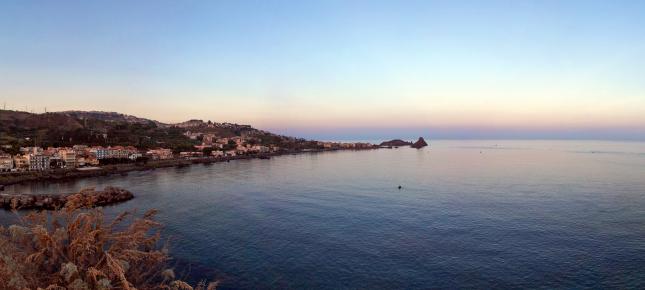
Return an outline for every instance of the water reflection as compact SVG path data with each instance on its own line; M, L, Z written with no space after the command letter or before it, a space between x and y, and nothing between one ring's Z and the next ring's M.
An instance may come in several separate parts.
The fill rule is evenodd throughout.
M514 288L560 287L645 288L645 211L645 160L643 143L538 141L496 141L432 141L431 146L420 150L405 148L371 151L292 155L263 160L249 160L131 173L127 176L111 176L51 184L39 183L7 187L7 192L67 192L90 186L117 185L133 191L137 196L133 201L105 209L110 215L128 209L158 208L168 235L172 236L172 253L181 269L194 279L215 276L223 278L223 288ZM578 153L593 152L624 152L629 154ZM2 212L0 219L7 221L8 215Z

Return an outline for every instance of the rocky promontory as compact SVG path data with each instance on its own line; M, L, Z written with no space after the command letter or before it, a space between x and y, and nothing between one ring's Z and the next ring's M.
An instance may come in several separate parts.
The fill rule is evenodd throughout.
M393 139L395 140L386 141L381 143L379 146L384 147L392 147L409 146L413 144L412 142L405 141L398 139Z
M68 194L0 194L0 207L6 209L20 209L52 210L62 208L67 206L82 207L92 207L109 205L129 200L135 197L129 190L109 186L100 191L97 191L91 188L82 190L78 193Z
M423 147L428 146L427 142L425 141L423 137L419 137L419 139L414 143L410 146L413 148L419 149Z

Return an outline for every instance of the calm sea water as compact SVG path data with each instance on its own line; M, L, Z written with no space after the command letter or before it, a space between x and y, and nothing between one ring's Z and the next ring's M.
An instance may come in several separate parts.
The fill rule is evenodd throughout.
M282 156L267 160L253 160L131 173L128 177L114 176L51 184L41 183L9 187L8 192L67 192L90 186L116 185L129 189L136 194L135 200L105 209L111 214L128 209L160 208L159 218L166 225L165 232L171 239L171 251L181 272L188 280L220 278L222 288L324 288L341 289L408 288L645 288L645 143L577 141L436 141L422 150L406 148L353 152L349 151ZM9 214L1 212L0 220L10 220Z

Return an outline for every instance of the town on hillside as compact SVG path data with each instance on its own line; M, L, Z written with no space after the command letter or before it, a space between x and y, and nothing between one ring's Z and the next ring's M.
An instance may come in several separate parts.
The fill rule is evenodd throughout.
M12 119L8 114L3 117L13 124L0 134L0 172L4 173L53 170L60 169L76 169L83 170L109 165L134 163L138 164L161 160L220 159L239 157L256 157L299 152L350 149L371 149L377 146L367 143L322 142L278 135L244 125L196 120L170 125L134 117L112 113L92 112L66 112L59 115L21 115ZM47 121L53 118L65 122L72 130L63 131L58 128L47 128L51 124ZM137 135L133 142L127 142L132 135ZM60 136L56 136L52 132L59 132ZM73 140L81 140L77 145Z

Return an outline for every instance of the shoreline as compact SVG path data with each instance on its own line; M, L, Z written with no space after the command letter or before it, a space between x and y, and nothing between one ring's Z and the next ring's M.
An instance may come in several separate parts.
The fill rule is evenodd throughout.
M7 186L44 181L64 181L118 174L125 175L129 172L154 170L158 168L179 167L184 167L199 164L208 164L224 162L229 162L235 160L268 159L272 157L287 155L297 155L305 153L314 153L340 151L361 151L379 149L379 147L359 149L314 149L306 151L289 151L272 153L248 155L229 157L206 157L191 159L182 159L178 158L163 160L148 161L144 164L128 163L102 166L94 170L63 169L44 171L18 172L0 174L0 193Z

